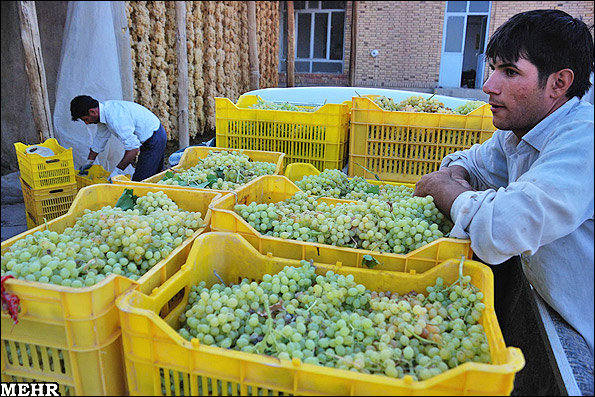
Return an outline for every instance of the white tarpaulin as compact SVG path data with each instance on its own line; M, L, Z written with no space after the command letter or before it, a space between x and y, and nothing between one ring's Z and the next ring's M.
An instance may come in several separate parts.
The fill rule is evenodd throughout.
M55 136L61 146L73 148L74 164L77 169L87 160L90 146L96 130L97 125L85 125L83 121L71 121L70 100L79 95L88 95L100 101L124 99L122 77L122 67L118 50L118 36L116 31L114 10L118 10L113 3L124 3L120 2L86 1L69 1L63 39L61 58L57 81L55 109L53 117ZM111 172L124 154L123 146L117 138L111 136L104 152L98 155L96 162ZM131 77L132 71L128 71Z

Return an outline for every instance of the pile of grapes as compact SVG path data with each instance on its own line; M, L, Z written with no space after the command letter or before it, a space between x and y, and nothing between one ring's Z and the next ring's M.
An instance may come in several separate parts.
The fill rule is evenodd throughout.
M357 176L350 179L342 172L336 169L326 169L318 175L306 175L299 181L294 182L298 187L309 195L323 197L330 197L349 200L364 200L369 197L378 199L382 201L397 202L403 199L412 197L414 189L401 185L374 185L366 181L365 178Z
M401 254L407 253L444 236L451 231L452 224L436 207L431 196L421 197L408 197L393 203L369 197L364 200L348 203L329 204L325 202L319 202L316 197L309 196L306 192L300 191L284 201L269 204L252 202L248 204L237 204L234 208L235 212L262 234L275 237L362 249Z
M112 273L119 274L134 280L138 279L162 259L167 257L174 249L205 224L200 213L181 210L164 192L149 192L145 195L137 198L128 191L129 204L127 208L106 206L96 211L86 210L73 226L67 228L61 233L49 230L37 231L14 243L1 257L1 274L25 280L72 287L80 287L91 286L99 282Z
M281 103L277 103L269 101L259 99L256 104L249 107L255 109L277 110L284 111L291 111L310 112L314 112L320 108L320 106L312 107L307 107L297 106L287 102Z
M486 103L482 101L468 101L454 110L445 106L443 103L431 97L426 99L421 96L414 96L409 97L398 103L395 103L392 98L381 96L376 97L373 101L380 107L385 110L390 111L418 112L452 114L458 114L465 115Z
M185 312L180 317L181 327L178 332L188 341L195 337L203 344L253 353L270 355L282 359L298 358L307 363L370 374L382 374L396 379L409 375L415 380L425 380L466 362L490 363L490 350L485 332L479 321L485 308L482 291L470 283L471 276L463 276L461 267L459 279L449 286L440 277L422 293L411 291L403 295L395 292L374 292L355 282L352 275L338 275L330 271L318 276L313 265L303 260L300 267L286 267L275 275L265 274L260 282L243 279L239 285L216 284L207 289L204 281L192 287Z
M198 163L194 166L185 170L178 171L173 169L166 172L164 178L156 183L171 185L188 186L202 188L210 188L220 190L232 190L260 176L274 174L276 169L276 164L267 162L253 161L245 154L237 151L212 151L203 159L199 159Z

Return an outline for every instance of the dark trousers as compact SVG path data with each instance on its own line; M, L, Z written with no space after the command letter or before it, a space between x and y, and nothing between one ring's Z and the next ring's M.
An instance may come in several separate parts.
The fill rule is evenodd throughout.
M165 151L167 140L167 136L164 127L160 124L159 128L155 131L151 137L144 142L140 148L140 150L134 175L132 177L132 181L142 181L162 171L163 169Z

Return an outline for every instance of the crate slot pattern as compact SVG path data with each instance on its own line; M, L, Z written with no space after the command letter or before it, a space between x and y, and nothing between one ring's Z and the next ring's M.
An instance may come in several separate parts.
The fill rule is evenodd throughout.
M216 98L217 146L244 149L278 151L285 153L284 166L297 162L306 162L312 164L321 171L327 168L334 169L342 169L347 160L349 128L349 112L350 104L326 104L315 112L302 112L248 108L257 102L257 96L245 95L238 100L237 106L226 98Z
M445 156L456 151L470 148L473 144L482 143L491 137L495 129L491 121L492 117L487 104L482 106L465 116L461 115L384 111L368 97L354 98L351 116L351 138L349 156L349 176L373 177L372 173L378 174L382 180L406 183L414 183L425 174L438 170L442 160Z
M122 276L112 275L93 286L81 288L72 288L14 279L6 280L6 290L20 297L21 310L18 324L14 325L11 318L5 313L1 314L2 347L1 364L3 381L21 377L60 384L63 391L67 386L73 390L62 394L83 395L127 395L119 314L115 302L118 296L134 288L147 294L177 272L186 259L193 240L199 235L209 230L210 218L209 204L221 194L214 192L196 192L190 197L183 190L166 187L153 187L106 184L99 184L83 188L77 195L69 213L47 222L48 229L59 233L73 225L86 209L97 210L106 205L113 206L126 188L134 189L134 194L142 196L149 192L164 191L182 210L200 211L206 225L198 230L135 282ZM45 224L1 242L2 253L18 241L37 231L45 229ZM25 352L28 346L31 353L31 358L17 360L18 352ZM173 306L183 298L177 295L172 302L165 302L165 306ZM52 359L61 354L62 361L58 367Z
M32 189L21 177L21 186L26 209L31 219L32 224L38 225L44 222L44 218L49 221L67 213L77 194L77 189L76 184L71 184L53 187L45 189Z
M21 177L28 185L35 189L47 188L51 187L71 184L76 182L75 175L72 148L66 149L59 145L55 138L51 138L39 145L53 150L56 155L48 157L43 157L39 155L26 153L26 149L30 146L19 142L14 144L17 155L18 164Z
M191 374L162 367L157 368L160 383L161 393L165 396L206 396L235 396L239 395L258 396L291 396L294 394L280 392L280 391L253 386L241 385L240 383L209 377Z

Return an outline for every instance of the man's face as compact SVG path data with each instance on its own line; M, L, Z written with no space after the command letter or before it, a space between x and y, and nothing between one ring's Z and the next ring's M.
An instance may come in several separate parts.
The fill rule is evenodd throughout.
M539 88L537 67L529 61L520 57L515 63L505 63L498 59L488 64L493 71L483 86L483 91L489 95L489 101L493 115L493 125L502 130L512 130L520 138L549 114L552 104L546 88Z
M81 120L85 122L85 124L97 124L99 121L99 113L98 108L93 108L88 110L88 115L80 117Z

